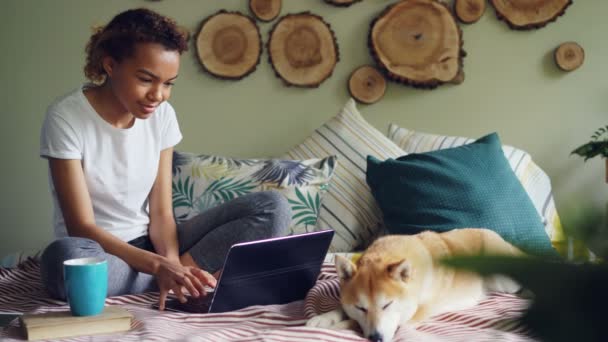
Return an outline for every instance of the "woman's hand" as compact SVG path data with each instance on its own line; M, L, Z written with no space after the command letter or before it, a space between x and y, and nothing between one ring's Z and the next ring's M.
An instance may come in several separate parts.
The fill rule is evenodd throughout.
M155 274L160 291L159 302L159 310L164 310L166 298L171 289L179 300L184 304L187 300L183 291L185 288L192 296L197 297L201 295L206 295L205 285L214 288L216 285L216 279L207 272L197 267L185 266L181 265L178 261L174 261L164 258L160 263Z

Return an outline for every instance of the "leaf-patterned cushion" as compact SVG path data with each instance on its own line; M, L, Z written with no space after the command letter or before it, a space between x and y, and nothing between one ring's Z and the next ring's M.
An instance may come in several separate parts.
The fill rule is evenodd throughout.
M175 151L173 157L173 207L176 220L181 223L208 209L249 193L257 191L276 190L285 196L289 203L292 211L292 219L289 232L296 234L315 230L317 219L323 196L327 192L336 162L336 156L331 156L321 159L297 160L263 159L238 159L209 155L197 155L190 153Z

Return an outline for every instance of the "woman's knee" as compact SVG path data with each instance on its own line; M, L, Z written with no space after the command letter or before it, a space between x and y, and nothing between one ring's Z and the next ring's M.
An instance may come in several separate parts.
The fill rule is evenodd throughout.
M65 291L63 281L63 262L70 259L101 256L105 253L98 243L90 239L75 237L67 237L55 240L46 247L41 256L41 266L40 268L42 281L51 297L63 300L65 299Z
M263 208L264 214L268 215L270 221L270 225L273 229L272 236L281 236L287 234L287 230L291 221L291 210L288 201L283 195L276 191L265 191L258 193L258 203L260 203L260 207Z

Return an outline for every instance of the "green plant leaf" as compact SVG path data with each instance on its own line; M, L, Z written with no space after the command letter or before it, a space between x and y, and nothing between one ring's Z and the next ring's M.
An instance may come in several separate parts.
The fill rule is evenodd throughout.
M183 183L180 177L177 182L172 182L172 197L173 207L187 207L192 208L193 204L193 193L194 183L190 184L190 177L188 176Z
M577 148L570 153L585 157L585 161L596 156L601 155L604 157L608 157L608 141L593 141L582 145Z
M296 195L300 200L303 203L301 204L307 205L306 199L302 193L301 193L297 187L295 189Z
M224 203L233 199L244 195L249 193L256 187L256 183L254 181L245 179L246 180L239 181L234 178L221 178L211 183L208 188L204 191L203 195L211 195L220 203Z
M299 221L295 223L297 224L295 225L304 224L307 226L312 226L316 224L316 216L312 217L313 216L308 216L303 218Z
M597 131L596 130L592 136L591 135L592 140L597 140L604 134L608 132L608 124L607 126L599 128Z
M291 204L292 216L292 220L301 219L294 224L298 225L300 224L311 225L315 225L317 220L318 214L318 208L309 191L305 196L296 186L295 190L296 196L298 200L288 198L288 202Z
M521 318L523 324L530 328L534 335L538 336L543 341L562 342L571 341L605 341L605 309L608 304L608 294L605 287L608 282L608 264L574 264L537 258L521 257L461 256L443 260L446 265L477 272L483 275L502 274L509 276L534 293L531 305Z
M314 202L310 194L310 191L307 195L307 198L308 202L307 202L311 208L315 208Z
M307 211L303 211L299 212L292 216L292 219L294 219L298 218L302 216L316 216L314 212L309 210L305 210Z

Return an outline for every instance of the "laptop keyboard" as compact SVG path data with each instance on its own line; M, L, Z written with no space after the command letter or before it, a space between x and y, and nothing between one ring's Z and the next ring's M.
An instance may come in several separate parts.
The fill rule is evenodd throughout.
M182 303L176 298L167 300L165 304L165 310L169 311L178 312L201 313L207 313L209 309L211 302L213 298L213 291L207 291L207 295L196 298L190 296L186 296L187 300L187 303ZM154 308L158 309L158 302L153 305Z

